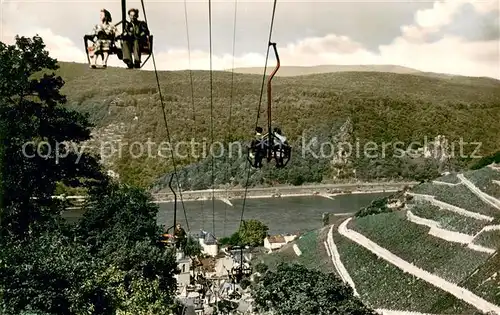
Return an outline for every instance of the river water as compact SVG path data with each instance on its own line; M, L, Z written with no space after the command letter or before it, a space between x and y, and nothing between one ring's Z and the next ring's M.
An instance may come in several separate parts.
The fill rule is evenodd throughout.
M270 234L290 233L320 228L322 224L322 216L323 212L336 213L352 213L369 204L374 199L389 195L392 193L371 193L369 194L356 194L335 196L330 199L319 196L310 196L252 199L246 199L243 215L243 220L256 219L268 225ZM214 200L214 208L211 200L205 201L194 201L184 202L190 231L196 233L202 230L213 232L215 225L215 234L218 238L230 235L238 229L243 207L243 200L236 200L231 200L232 206L218 200ZM174 203L164 203L159 205L160 209L157 222L168 227L172 226L174 211ZM177 222L181 223L186 230L186 222L181 201L177 201Z
M369 205L372 200L392 194L386 193L351 194L335 196L330 199L319 196L304 196L276 198L246 199L243 216L243 220L254 219L264 222L269 228L269 234L291 233L315 229L322 227L322 216L323 212L336 213L354 213L362 207ZM231 199L232 206L216 199L212 205L212 200L202 201L185 201L184 206L189 226L189 230L193 233L197 233L202 229L206 231L213 232L215 225L215 235L219 238L230 235L238 229L243 207L243 200ZM174 203L159 203L158 223L167 227L173 226ZM188 231L182 204L179 200L177 206L177 220ZM70 221L76 221L82 214L82 210L69 210L62 215Z

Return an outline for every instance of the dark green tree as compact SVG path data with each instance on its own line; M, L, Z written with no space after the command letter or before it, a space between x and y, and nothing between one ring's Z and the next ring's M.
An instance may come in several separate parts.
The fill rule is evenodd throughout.
M90 124L85 116L67 109L63 106L66 100L59 92L64 83L62 79L46 72L57 69L56 60L49 57L42 39L36 36L32 38L16 37L16 44L10 46L0 43L0 162L1 186L0 197L4 198L0 210L0 309L3 314L166 314L177 305L174 299L176 288L175 276L177 265L172 251L163 247L159 241L161 228L156 225L157 206L151 203L151 195L142 190L114 183L102 173L97 159L74 145L90 139ZM85 206L86 214L78 225L72 226L64 223L60 215L65 206L51 198L60 182L69 187L85 186L90 193L90 198Z
M276 272L268 271L260 277L258 282L254 283L252 293L257 308L262 311L271 311L277 315L333 315L337 314L372 315L378 314L367 307L357 298L353 294L353 290L332 273L326 274L318 271L310 270L303 266L298 264L286 264L280 263L277 267Z
M184 254L187 256L192 258L200 256L202 253L202 249L201 245L197 239L190 235L187 235L186 241L186 245L184 249Z
M243 223L238 231L240 239L243 244L255 247L262 245L269 229L265 224L257 220L252 219L250 220L243 221Z
M85 208L85 213L75 229L78 242L86 246L93 256L114 267L121 276L117 281L124 294L119 299L123 306L132 314L142 314L151 311L158 313L166 313L174 306L177 283L174 276L178 271L174 253L170 248L165 248L160 241L162 230L156 223L156 218L158 211L158 206L152 202L152 196L139 188L112 182L108 182L105 186L90 189L90 196Z
M0 238L3 242L8 238L23 238L35 234L53 221L60 211L60 206L51 199L56 187L56 183L62 181L69 186L82 185L81 178L101 180L103 176L97 160L87 152L81 152L75 144L90 139L90 124L84 115L67 109L62 105L66 102L66 97L60 94L64 81L53 73L47 74L50 70L58 69L57 61L50 57L41 38L36 36L32 38L16 37L15 45L6 45L0 42L0 123L2 127L1 138L1 170L2 190L0 194L3 202L0 214Z
M14 241L0 250L0 308L5 315L16 315L28 310L33 314L93 314L108 314L112 315L119 305L119 286L114 284L114 281L119 274L102 260L93 259L84 246L73 243L72 239L54 231L44 233L28 242Z
M213 315L220 315L233 314L233 313L238 307L238 303L233 301L222 299L224 300L218 301L214 304L214 310Z

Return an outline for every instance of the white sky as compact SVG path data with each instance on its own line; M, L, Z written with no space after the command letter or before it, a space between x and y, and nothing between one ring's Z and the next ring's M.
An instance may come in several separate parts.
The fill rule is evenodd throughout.
M290 1L278 0L272 40L278 44L282 65L306 66L332 64L344 65L353 64L392 64L415 68L419 70L473 76L486 76L500 79L500 32L499 28L500 0L406 1ZM113 22L118 22L121 14L119 1L82 1L3 0L1 8L1 34L3 42L12 43L16 34L31 36L37 34L42 36L51 55L61 61L86 62L83 46L83 34L90 31L99 18L100 8L106 8L113 14ZM186 0L191 56L189 61L184 0L145 0L147 17L150 29L155 36L155 58L159 70L194 69L209 69L208 12L208 1ZM238 1L236 15L235 67L264 66L273 0ZM235 9L235 0L213 0L212 9L213 69L218 70L231 68L233 61L232 53ZM140 8L140 1L129 1L127 6ZM124 65L111 57L108 65ZM151 61L143 69L152 69ZM145 18L141 9L140 18Z

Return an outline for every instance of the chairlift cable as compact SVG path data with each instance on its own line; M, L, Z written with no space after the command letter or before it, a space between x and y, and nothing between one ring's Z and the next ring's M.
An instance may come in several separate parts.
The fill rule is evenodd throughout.
M272 32L274 24L275 15L277 0L274 0L269 35L265 63L261 88L258 108L256 121L255 128L257 128L260 115L260 111L262 100L266 75L268 59L269 57L269 52L272 35ZM250 176L251 170L250 163L248 160L247 167L247 175L245 185L245 189L243 201L242 206L239 229L243 228L242 227L247 196L248 187Z
M258 125L258 121L260 117L260 112L262 101L264 88L265 80L266 76L267 66L269 55L270 46L269 43L271 42L273 26L274 26L274 21L276 8L277 0L274 0L271 20L268 41L266 56L264 69L263 73L263 77L261 85L261 89L257 114L256 128Z
M210 66L210 122L211 144L211 150L209 151L213 151L214 138L213 133L213 82L212 59L213 59L212 52L212 15L211 0L208 0L209 25L209 32ZM215 180L214 179L214 157L213 152L211 152L211 172L212 194L212 217L213 233L215 236L215 211L214 184Z
M188 59L189 71L191 90L192 113L193 120L192 131L192 136L194 139L195 135L195 128L196 122L195 124L196 119L195 112L194 88L193 78L191 66L191 62L190 43L189 30L188 23L187 4L187 0L184 0L184 4L185 22L187 39L188 51Z
M237 0L235 0L233 28L232 64L231 71L231 78L230 99L229 110L228 127L226 130L226 139L229 151L230 140L229 140L228 133L232 132L231 128L232 126L231 122L232 118L232 110L234 91L234 75L235 53L236 27L237 17ZM224 219L223 236L226 236L227 212L227 203L224 210ZM224 160L226 165L228 156L224 153ZM227 166L226 173L232 169ZM226 185L226 196L228 195L227 192L228 188ZM227 182L227 176L226 179L226 184Z
M235 47L236 33L237 11L237 1L239 0L235 0L234 16L233 23L233 39L232 54L232 58L231 79L231 85L230 100L229 113L228 126L229 126L228 130L232 129L231 128L232 109L234 93L234 76L235 54Z
M169 130L165 108L165 104L162 92L155 60L154 53L153 50L151 53L156 81L157 81L158 93L159 93L162 110L163 117L169 143L171 143L171 139ZM172 150L171 150L171 155L174 171L175 177L176 175L177 187L178 189L185 218L187 230L190 231L189 225L188 221L185 207L179 182L179 178L175 161L175 158ZM144 2L144 0L141 0L141 4L144 16L145 23L149 25L147 21L147 17Z

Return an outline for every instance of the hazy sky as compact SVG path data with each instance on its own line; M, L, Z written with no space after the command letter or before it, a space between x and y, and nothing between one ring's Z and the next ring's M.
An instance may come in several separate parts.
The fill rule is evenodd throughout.
M278 0L272 38L278 44L282 65L365 64L392 64L410 67L425 71L439 72L475 76L487 76L500 79L500 32L499 28L500 0L404 1L335 1L331 0L315 1L290 1ZM43 37L52 56L64 61L86 62L82 37L98 22L100 8L106 8L113 14L113 22L118 22L121 14L120 1L72 0L2 0L1 25L3 42L12 43L16 34L32 36L38 34ZM209 69L209 52L208 1L180 0L145 0L147 18L151 32L155 35L155 57L159 69L188 69ZM235 6L236 18L235 67L264 66L273 4L272 0L213 0L212 8L213 69L231 69L233 61L233 41ZM185 16L187 12L188 21L191 62L188 57L188 40ZM140 1L129 1L127 6L140 8ZM124 65L111 56L109 65ZM144 69L152 69L151 61ZM140 18L145 18L141 9Z

